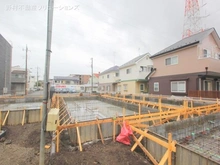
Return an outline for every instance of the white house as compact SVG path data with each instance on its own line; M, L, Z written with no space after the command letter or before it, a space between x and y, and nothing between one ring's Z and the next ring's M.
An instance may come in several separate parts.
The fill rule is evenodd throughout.
M136 94L146 92L148 91L147 79L145 79L150 72L153 67L153 63L151 59L150 58L149 59L150 55L149 53L146 53L135 58L120 66L119 69L120 80L118 84L117 85L117 92L119 92L122 94Z

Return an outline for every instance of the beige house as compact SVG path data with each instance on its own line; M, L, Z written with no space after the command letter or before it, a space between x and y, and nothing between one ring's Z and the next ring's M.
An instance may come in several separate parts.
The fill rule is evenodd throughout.
M149 93L157 94L172 95L182 95L186 96L192 91L220 91L220 40L215 28L211 28L204 31L183 39L168 47L150 57L153 61L154 65L154 70L148 75L149 81Z
M131 60L119 67L119 74L120 80L117 85L117 92L119 92L122 94L136 94L148 92L148 83L146 78L149 73L150 73L153 66L152 60L150 58L150 54L148 53L141 55Z
M120 78L119 77L119 68L118 66L114 66L100 73L99 78L99 92L102 93L116 93L117 91L117 83L118 83Z

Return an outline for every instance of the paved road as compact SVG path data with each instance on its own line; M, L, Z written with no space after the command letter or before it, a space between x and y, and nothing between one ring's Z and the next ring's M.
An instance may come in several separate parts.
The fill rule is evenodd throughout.
M41 91L34 91L28 94L30 96L43 96L43 90L39 90Z

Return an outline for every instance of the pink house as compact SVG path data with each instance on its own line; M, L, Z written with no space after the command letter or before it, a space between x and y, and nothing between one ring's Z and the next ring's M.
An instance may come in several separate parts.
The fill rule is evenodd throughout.
M170 95L175 95L190 96L194 91L199 97L199 92L208 91L217 92L219 98L220 84L220 39L215 29L211 28L204 31L183 39L170 46L151 56L154 65L154 69L152 71L148 76L149 82L149 93L157 94Z

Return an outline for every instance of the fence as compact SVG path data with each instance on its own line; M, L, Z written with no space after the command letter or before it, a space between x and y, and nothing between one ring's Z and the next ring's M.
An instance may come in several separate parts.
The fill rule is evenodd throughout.
M199 91L189 91L188 94L189 97L197 97L212 98L220 98L220 91L201 91L197 90Z

